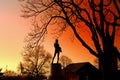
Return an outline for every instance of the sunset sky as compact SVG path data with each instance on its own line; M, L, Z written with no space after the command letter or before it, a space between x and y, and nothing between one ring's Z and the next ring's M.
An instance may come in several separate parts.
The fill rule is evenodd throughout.
M25 37L30 30L31 23L30 22L28 19L23 19L25 18L20 17L21 13L20 1L19 3L18 0L0 0L0 68L3 68L4 71L7 67L8 70L17 70L17 67L20 61L22 61L22 58L21 53L23 50L24 45L25 45L24 41ZM92 63L94 62L95 57L91 55L90 54L79 42L74 36L71 32L70 28L68 31L69 32L64 32L62 36L59 37L59 42L63 52L62 51L61 55L65 55L72 59L73 62L84 62L88 61ZM47 35L45 39L44 44L45 49L53 55L54 51L54 46L53 46L55 39L54 35L50 33L48 33L52 35ZM85 35L86 38L90 37L88 36L90 35Z
M3 68L5 71L5 68L15 70L17 66L21 59L21 54L24 44L23 42L25 37L29 30L28 23L29 22L24 19L20 17L20 6L18 1L16 0L0 0L0 68Z

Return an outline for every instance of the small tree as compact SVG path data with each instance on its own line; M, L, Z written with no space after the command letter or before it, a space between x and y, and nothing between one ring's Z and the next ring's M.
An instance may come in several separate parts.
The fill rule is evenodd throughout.
M64 68L71 63L72 63L72 61L69 57L62 55L60 58L60 62L62 66L62 70Z
M29 47L25 47L25 50L22 55L23 57L23 62L20 63L20 65L19 69L21 69L21 73L27 75L31 76L36 77L37 80L38 80L38 76L39 78L40 76L45 74L49 72L49 69L48 71L51 59L52 58L50 53L46 52L44 48L42 47L44 46L40 46L40 45L34 48L34 49Z

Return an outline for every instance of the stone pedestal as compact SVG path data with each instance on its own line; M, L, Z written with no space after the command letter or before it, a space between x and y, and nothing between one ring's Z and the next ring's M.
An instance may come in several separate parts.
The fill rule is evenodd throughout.
M62 75L61 68L61 64L56 63L52 63L54 64L51 64L51 73L50 80L62 80Z

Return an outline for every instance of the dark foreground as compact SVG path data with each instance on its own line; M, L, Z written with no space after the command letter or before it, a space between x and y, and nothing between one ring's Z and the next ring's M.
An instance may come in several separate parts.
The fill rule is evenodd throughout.
M4 77L0 77L0 80L35 80L37 79L33 77L29 77L17 76L2 76ZM39 80L48 80L44 78L44 79L39 78Z

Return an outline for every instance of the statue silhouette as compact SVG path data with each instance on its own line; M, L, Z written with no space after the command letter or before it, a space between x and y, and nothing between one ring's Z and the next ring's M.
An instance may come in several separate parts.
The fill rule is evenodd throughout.
M61 51L62 53L61 47L59 45L58 40L57 38L54 44L55 52L54 51L54 56L52 62L52 64L56 55L57 55L57 64L59 61L59 55Z

